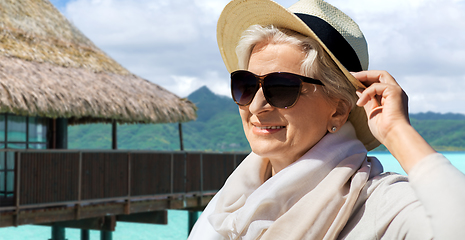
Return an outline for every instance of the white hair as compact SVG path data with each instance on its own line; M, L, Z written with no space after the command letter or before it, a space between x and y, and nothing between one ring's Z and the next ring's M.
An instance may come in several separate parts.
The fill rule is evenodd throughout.
M259 44L288 44L300 47L305 52L306 56L302 62L301 69L301 75L314 78L320 80L325 86L323 87L324 91L329 98L342 100L344 109L351 109L355 106L356 100L355 89L343 73L336 64L315 39L303 35L288 29L281 29L271 25L269 26L252 25L244 32L236 48L236 52L238 59L238 65L239 69L247 70L251 54L254 47Z

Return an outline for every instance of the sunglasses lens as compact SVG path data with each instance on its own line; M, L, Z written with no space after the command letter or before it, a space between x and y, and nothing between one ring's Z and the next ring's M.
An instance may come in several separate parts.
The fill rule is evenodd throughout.
M273 73L268 75L265 79L263 83L263 88L264 94L270 104L278 108L286 108L294 105L298 98L300 93L300 88L301 80L293 75L282 73Z
M253 98L257 90L257 81L254 75L247 71L236 71L231 74L231 84L232 96L238 105L244 106L249 104Z

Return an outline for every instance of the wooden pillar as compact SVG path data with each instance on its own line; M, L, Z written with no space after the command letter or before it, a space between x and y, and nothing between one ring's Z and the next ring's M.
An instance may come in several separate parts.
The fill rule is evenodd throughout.
M68 147L68 119L64 118L58 118L54 120L55 122L55 148L58 149L67 149Z
M180 150L182 151L184 150L183 141L182 129L182 125L180 122L178 125L179 134L180 144Z
M117 124L116 120L112 120L112 149L114 150L118 149L117 144Z
M66 240L65 235L65 228L63 227L56 226L52 226L51 229L51 239L49 240Z
M198 219L198 212L196 211L188 211L188 234L192 231L193 227Z
M100 239L103 240L112 240L112 231L108 231L102 230L100 232Z
M84 240L90 240L90 230L88 229L81 229L81 238L79 239Z
M116 223L116 216L106 216L104 219L103 224L104 222L102 230L100 230L100 239L103 240L112 240L112 236L114 229L115 231Z
M68 119L64 118L56 118L58 119L53 119L52 128L53 128L52 145L51 147L55 149L67 149L68 145L68 129L67 131L68 123ZM66 240L65 237L65 229L64 227L56 226L52 226L51 229L51 240Z

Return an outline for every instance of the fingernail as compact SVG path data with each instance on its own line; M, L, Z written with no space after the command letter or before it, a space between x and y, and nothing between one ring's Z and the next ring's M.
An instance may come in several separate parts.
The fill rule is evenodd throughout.
M360 106L361 98L360 98L362 95L362 93L358 91L356 91L356 95L359 97L356 103L357 106Z

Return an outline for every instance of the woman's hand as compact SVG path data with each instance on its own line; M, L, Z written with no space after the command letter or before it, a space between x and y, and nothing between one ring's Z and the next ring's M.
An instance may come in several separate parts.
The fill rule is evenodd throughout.
M408 97L392 76L387 71L365 71L361 72L355 73L352 74L368 88L363 91L356 91L359 98L357 105L361 107L364 107L368 117L368 122L370 129L375 137L382 143L384 144L386 138L392 131L394 127L404 124L409 125L407 101L408 103Z
M353 73L354 77L363 83L367 87L363 92L357 91L359 98L357 105L365 108L367 114L369 127L375 137L383 144L384 144L393 155L400 163L406 172L408 173L412 167L422 159L428 155L435 152L423 138L410 126L408 115L408 97L392 76L387 71L362 71L364 72Z

